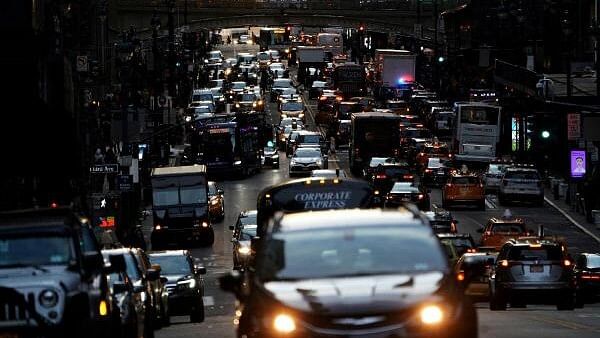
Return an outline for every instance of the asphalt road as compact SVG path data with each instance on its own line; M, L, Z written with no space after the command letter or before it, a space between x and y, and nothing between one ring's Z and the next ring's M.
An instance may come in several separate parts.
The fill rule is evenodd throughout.
M206 320L199 324L191 324L188 317L173 317L173 325L156 332L156 338L201 337L236 337L233 322L235 298L219 289L217 279L232 268L232 257L231 232L227 227L234 223L239 212L246 209L256 209L256 195L265 187L288 179L288 161L283 152L280 156L281 165L279 170L266 169L256 175L243 180L229 180L220 182L225 194L226 215L224 221L214 225L216 238L214 245L210 248L192 249L193 255L203 261L207 269L205 299ZM585 338L593 338L600 337L600 305L588 305L583 309L572 311L557 311L554 306L529 306L523 309L510 309L505 312L490 312L487 303L478 303L480 337L501 338L529 338L533 337L556 338L572 337ZM543 207L511 206L511 212L524 218L531 229L537 229L537 225L544 224L547 234L554 234L566 237L571 252L600 251L596 242L579 231L557 212L547 205ZM501 215L506 208L499 206L495 196L489 195L487 201L487 211L476 211L466 207L452 212L459 221L459 231L471 233L478 240L479 234L475 231L491 217ZM330 157L330 168L340 167L348 172L347 150L341 149L335 156ZM430 195L433 203L441 203L441 192L435 188ZM278 121L275 104L270 104L269 108L274 122ZM232 54L233 48L221 48L228 56ZM248 48L247 46L236 46L237 53ZM311 120L310 112L308 125L314 125Z

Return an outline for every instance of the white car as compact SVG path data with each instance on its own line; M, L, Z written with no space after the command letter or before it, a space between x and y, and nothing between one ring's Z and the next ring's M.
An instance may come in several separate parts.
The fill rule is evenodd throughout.
M511 167L511 164L507 163L490 163L487 169L482 178L484 183L485 189L487 191L496 191L499 187L502 180L502 176L507 168Z
M537 170L531 167L527 167L515 166L516 167L507 168L504 173L499 186L498 199L501 204L506 204L510 201L532 202L538 206L542 206L544 202L544 190L542 180Z
M301 148L297 148L295 152L290 161L289 168L289 173L290 177L296 175L310 175L313 170L323 169L327 168L327 158L323 156L320 147L302 147Z

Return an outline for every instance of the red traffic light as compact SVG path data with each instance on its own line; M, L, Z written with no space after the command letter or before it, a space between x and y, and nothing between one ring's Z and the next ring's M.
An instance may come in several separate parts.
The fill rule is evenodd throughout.
M365 30L365 26L361 24L359 27L359 31L364 31Z
M286 26L286 29L288 32L292 30L292 27L290 26Z

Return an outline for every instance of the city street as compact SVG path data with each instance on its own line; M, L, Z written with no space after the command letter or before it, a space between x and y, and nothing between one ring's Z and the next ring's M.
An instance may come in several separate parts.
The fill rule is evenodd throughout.
M234 224L240 211L256 208L256 197L261 190L270 185L288 180L288 160L284 153L280 153L280 170L265 169L259 174L243 180L227 180L219 183L224 189L226 212L226 218L215 226L216 239L212 248L192 249L193 255L201 260L207 268L205 306L207 317L202 324L190 324L187 317L174 317L172 326L156 332L157 338L202 337L236 337L233 322L235 300L233 296L220 290L217 279L222 274L230 270L232 266L232 257L231 232L227 227ZM600 335L600 304L589 305L584 308L573 311L556 311L555 306L530 305L524 309L510 309L505 312L490 312L487 303L478 303L479 325L480 338L525 338L534 337L557 338L571 337L592 338ZM544 225L548 235L563 236L570 245L569 250L573 253L577 253L597 250L599 244L580 231L556 211L546 204L543 208L523 206L514 206L508 207L514 215L524 218L529 229L536 230L539 225ZM476 231L492 217L500 217L504 212L506 207L500 206L495 195L487 195L486 212L470 210L466 207L452 212L459 221L459 232L470 233L477 242L480 236ZM349 172L347 150L341 149L330 159L329 168L341 168ZM314 126L313 116L316 106L314 101L308 101L305 94L305 100L310 106L308 125ZM433 189L431 195L432 203L441 204L441 193L439 189ZM273 102L269 106L272 120L278 122L277 106ZM223 46L222 51L233 54L233 46ZM239 46L235 46L237 53L242 50Z

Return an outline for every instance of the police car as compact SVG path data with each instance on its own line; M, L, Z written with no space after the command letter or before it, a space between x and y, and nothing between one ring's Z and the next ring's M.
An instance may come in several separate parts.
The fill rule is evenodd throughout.
M517 166L506 169L500 183L498 197L500 204L506 204L510 201L533 201L534 204L538 206L543 206L544 200L544 190L542 180L538 172L533 166L523 165L517 165Z

